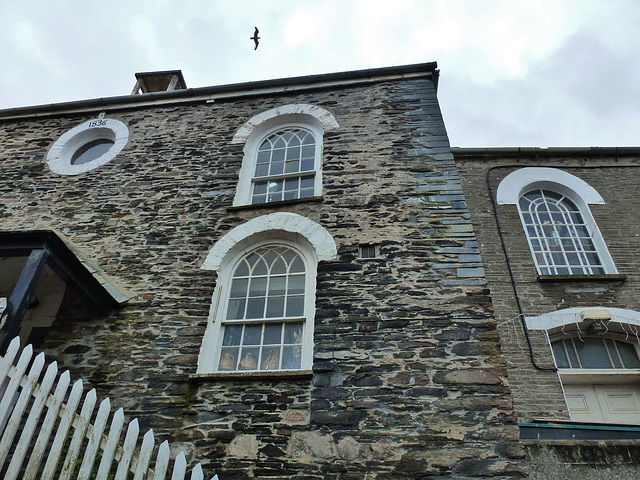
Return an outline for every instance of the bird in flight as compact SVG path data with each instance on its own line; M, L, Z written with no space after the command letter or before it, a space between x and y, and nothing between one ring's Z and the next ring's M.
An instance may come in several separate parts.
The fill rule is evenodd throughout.
M255 27L254 36L249 38L255 41L255 46L254 51L258 48L259 42L260 37L258 35L259 31L257 27Z

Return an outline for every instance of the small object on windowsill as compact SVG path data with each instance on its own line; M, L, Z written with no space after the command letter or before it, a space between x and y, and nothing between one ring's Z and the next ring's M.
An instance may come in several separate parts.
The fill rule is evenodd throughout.
M595 282L602 281L606 282L613 281L621 282L626 280L627 276L623 274L567 274L563 275L543 274L538 274L537 279L542 282L581 282L588 281Z

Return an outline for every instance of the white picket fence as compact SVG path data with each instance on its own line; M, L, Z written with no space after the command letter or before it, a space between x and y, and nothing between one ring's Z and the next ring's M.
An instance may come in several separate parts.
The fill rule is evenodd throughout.
M113 414L108 434L104 434L109 418L111 407L109 398L102 401L92 423L97 396L94 388L87 393L80 413L76 413L83 394L82 380L75 381L69 393L70 375L68 370L59 375L56 362L50 364L39 382L45 363L44 353L40 353L34 359L31 345L24 348L18 361L14 364L20 345L17 337L11 343L4 357L0 356L0 475L5 480L54 480L88 479L105 480L125 480L133 476L133 480L162 480L167 478L170 461L169 443L165 441L158 447L153 466L151 460L156 446L152 430L145 434L138 450L139 425L136 418L128 424L123 444L119 441L124 425L124 413L121 407ZM185 455L182 451L174 460L171 480L186 480L187 466ZM202 468L199 463L192 471L190 480L204 480ZM57 379L55 391L51 392ZM217 474L212 480L218 480ZM29 372L25 373L30 364Z

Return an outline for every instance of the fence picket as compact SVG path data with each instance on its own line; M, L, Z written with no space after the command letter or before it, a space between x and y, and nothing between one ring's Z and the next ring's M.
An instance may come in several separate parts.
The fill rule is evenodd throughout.
M33 450L30 456L29 462L25 471L23 480L33 480L37 473L45 452L47 444L51 435L66 393L70 384L70 374L68 370L61 374L46 415L39 433Z
M29 451L29 447L32 438L38 425L37 424L58 372L57 363L53 362L47 369L42 382L36 389L35 401L31 406L27 420L25 424L22 428L22 432L10 462L8 470L4 480L13 480L17 479L23 462L25 457Z
M4 432L2 441L0 441L0 469L4 464L9 452L9 448L12 443L17 433L20 426L22 416L31 397L31 394L35 387L37 381L44 366L44 354L40 353L35 359L28 374L26 382L21 392L10 416Z
M97 395L95 389L91 389L85 397L84 403L80 415L80 417L74 425L75 429L63 466L59 480L70 480L75 470L76 464L89 422L97 400Z
M180 452L177 456L175 460L173 474L171 480L184 480L186 472L186 458L184 452Z
M74 384L58 428L48 457L43 470L42 480L52 480L56 471L56 467L69 431L71 426L77 409L80 402L83 389L83 385L82 380L78 380Z
M160 445L152 469L151 462L155 446L154 430L149 430L143 437L140 449L136 450L139 433L138 419L129 421L123 444L119 446L120 438L124 425L124 412L121 407L114 413L110 423L109 434L104 435L109 421L111 404L108 398L102 401L92 424L91 420L98 399L94 388L84 395L84 401L80 414L76 413L83 398L83 384L81 380L75 382L65 403L70 383L70 374L68 370L61 374L52 394L58 371L56 361L50 364L39 382L45 363L44 354L40 353L32 362L33 350L31 344L25 347L14 365L20 346L17 336L10 344L4 356L0 356L0 469L9 461L3 480L54 480L88 480L94 473L99 480L109 478L112 467L117 462L115 480L126 480L132 473L135 480L165 480L170 464L170 449L167 440ZM186 480L187 464L184 452L180 452L173 463L172 480ZM197 464L191 471L190 480L205 480L201 465ZM102 457L95 473L96 460L101 453ZM60 466L59 461L65 448L66 454ZM44 456L46 461L40 472L40 467ZM211 480L219 480L216 474ZM29 373L25 374L30 363Z
M89 437L89 441L84 451L83 459L81 467L76 480L87 480L91 473L100 444L110 411L110 402L109 398L105 398L100 404L93 427L89 426L91 433Z
M124 423L124 412L122 408L120 408L115 413L112 420L110 429L106 444L103 451L103 454L96 478L101 479L106 478L111 469L120 436Z
M134 419L129 424L123 446L123 453L116 472L115 480L126 480L127 475L129 470L129 466L134 453L136 443L139 431L138 420Z
M12 407L15 401L14 397L17 392L18 388L31 359L33 352L31 345L24 348L17 363L15 375L10 380L8 385L3 394L2 400L0 402L0 432L4 431L6 423L12 410Z
M165 479L170 457L170 450L169 446L168 441L165 440L159 447L158 452L156 459L155 466L155 471L154 475L153 480L163 480Z

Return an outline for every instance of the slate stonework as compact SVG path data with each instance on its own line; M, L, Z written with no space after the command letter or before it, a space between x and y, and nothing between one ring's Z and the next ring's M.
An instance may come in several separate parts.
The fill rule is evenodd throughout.
M441 116L433 83L425 79L402 80L179 105L123 108L106 115L125 123L130 131L129 143L117 158L100 168L78 176L61 176L50 172L43 161L48 148L65 130L98 116L100 110L36 119L4 120L0 135L0 230L47 229L59 233L83 258L98 266L112 282L130 293L131 299L110 317L55 322L43 347L50 359L56 359L126 411L202 463L209 474L218 473L223 480L251 478L350 479L416 479L523 478L507 375L477 242ZM323 226L337 242L338 259L318 264L313 377L194 379L198 355L217 274L199 269L210 249L230 229L254 217L280 211L298 213ZM324 134L323 200L257 207L231 208L243 155L242 146L230 141L245 121L270 108L293 103L315 104L333 113L341 128ZM380 258L358 259L359 244L380 244Z

